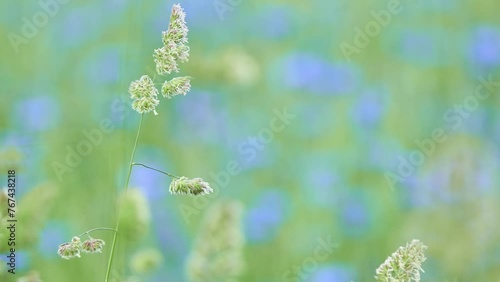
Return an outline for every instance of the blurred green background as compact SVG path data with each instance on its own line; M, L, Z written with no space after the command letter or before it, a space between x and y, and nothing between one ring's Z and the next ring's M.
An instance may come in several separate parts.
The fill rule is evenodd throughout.
M186 12L191 52L190 61L181 65L181 75L193 76L192 89L187 96L161 100L157 116L146 114L135 160L178 175L205 178L218 192L217 196L203 200L168 194L169 178L141 167L134 167L130 186L135 196L131 201L130 238L121 237L115 267L115 282L134 276L140 281L188 281L185 265L197 237L203 242L202 222L208 208L220 199L232 199L243 203L241 229L246 241L244 252L245 270L238 281L301 281L324 282L372 281L377 267L398 247L416 238L429 245L422 281L497 281L500 277L500 230L497 223L500 211L498 143L500 139L499 84L494 82L488 98L480 101L473 96L482 76L500 82L500 3L493 1L422 0L400 2L401 12L393 13L385 25L375 22L374 13L388 9L390 1L263 1L181 1ZM111 232L97 232L92 236L106 240L105 252L68 261L57 257L58 245L93 227L113 227L116 217L114 206L123 189L127 167L140 116L129 108L128 86L132 80L154 72L153 49L161 47L161 31L167 29L172 1L71 1L51 7L52 15L44 11L46 1L1 1L0 6L0 93L0 167L6 187L8 169L16 169L18 184L17 275L8 275L2 262L0 281L11 281L36 270L43 281L103 281L112 237ZM110 120L114 130L104 134L74 166L58 176L55 163L66 164L67 153L89 139L84 132L96 132L103 120ZM446 140L424 155L415 140L429 139L439 127L446 133ZM412 155L420 157L409 173L392 186L386 177L395 174ZM338 245L326 259L313 259L320 237ZM279 133L269 125L283 109L294 115ZM151 268L137 266L137 255L148 249L156 250ZM364 39L363 46L347 58L341 47ZM228 163L237 162L240 172L225 178ZM6 237L0 237L1 260L6 260ZM300 267L300 280L287 280L287 271L294 272ZM372 36L362 34L372 24ZM26 26L36 21L35 32Z

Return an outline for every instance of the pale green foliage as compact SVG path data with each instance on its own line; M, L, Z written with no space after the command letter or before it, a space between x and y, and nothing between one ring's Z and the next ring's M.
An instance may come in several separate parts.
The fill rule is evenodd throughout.
M424 272L420 265L426 260L424 252L427 247L418 240L413 240L412 242L406 245L406 247L401 247L389 257L386 260L376 271L376 275L375 278L380 282L410 282L414 281L416 282L420 281L420 271Z
M6 144L4 144L0 150L0 171L6 171L14 169L18 169L22 160L24 156L20 149L14 146L10 146Z
M184 176L179 178L175 178L171 183L169 189L170 193L173 194L188 195L192 195L196 196L209 194L213 192L213 190L208 183L199 178L190 179Z
M18 232L16 237L17 241L16 244L28 248L37 244L38 238L48 219L53 205L52 203L58 194L58 188L51 181L32 188L19 200L17 205L18 209L16 214L18 222L18 230L22 230L22 232Z
M7 208L1 208L0 211L0 242L6 242L8 238L9 234L7 218ZM7 207L8 200L7 189L0 189L0 207ZM8 249L8 245L6 244L1 244L4 246L0 246L0 252L4 252Z
M132 256L130 263L131 268L134 272L139 273L148 273L158 268L162 262L163 258L161 252L157 250L152 248L151 248L141 250Z
M7 221L8 218L4 216L0 215L0 242L7 242L9 235L9 228L8 230L9 225ZM8 245L9 244L1 244L4 246L0 246L0 250L1 252L5 252L9 250Z
M217 203L208 211L188 261L187 266L188 275L191 282L228 281L235 281L242 274L244 267L243 251L244 245L244 238L242 230L242 207L240 203L236 201L222 201Z
M7 206L8 200L7 188L3 188L1 189L0 190L0 205L3 207ZM7 209L1 209L0 211L0 215L5 215L7 211Z
M17 282L43 282L40 277L39 273L36 271L30 271L28 274L17 279Z
M122 211L119 219L120 221L120 232L124 238L130 242L134 241L138 241L146 235L149 231L151 216L148 202L145 195L140 189L132 188L127 191L122 197Z

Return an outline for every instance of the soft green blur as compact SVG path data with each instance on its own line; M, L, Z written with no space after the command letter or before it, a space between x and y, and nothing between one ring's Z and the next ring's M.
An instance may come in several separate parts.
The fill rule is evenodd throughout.
M186 266L195 245L204 239L201 229L207 210L221 200L231 199L243 203L241 230L245 236L244 269L239 281L298 281L327 282L374 281L375 269L396 249L417 238L428 246L422 281L497 281L500 276L500 229L496 224L500 210L499 94L500 80L500 3L493 1L424 0L378 1L317 0L299 1L194 0L180 3L188 13L190 61L181 65L181 74L194 77L189 94L161 100L156 115L146 113L134 160L179 176L204 178L216 192L216 196L197 198L167 193L171 178L143 167L134 166L113 272L114 281L187 281ZM161 47L161 32L167 29L172 1L69 1L65 4L44 0L0 2L0 94L0 172L3 186L7 186L7 170L16 169L17 185L16 275L5 273L7 228L0 231L0 281L13 281L35 270L44 282L104 281L113 234L109 231L95 231L92 236L107 241L102 254L83 254L81 259L65 260L57 256L57 246L95 227L114 227L117 216L115 206L121 198L140 115L130 109L129 83L145 74L154 75L153 49ZM174 75L155 78L159 84ZM326 241L336 247L322 249Z

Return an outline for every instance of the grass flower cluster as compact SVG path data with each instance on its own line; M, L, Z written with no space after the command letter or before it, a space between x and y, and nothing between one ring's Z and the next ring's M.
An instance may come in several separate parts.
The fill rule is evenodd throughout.
M212 193L213 189L209 185L208 183L204 181L200 178L189 179L184 176L173 180L170 186L169 190L171 194L190 195L204 195Z
M190 77L176 77L169 81L167 81L163 84L162 89L162 95L167 98L172 98L173 96L183 94L181 95L186 95L188 91L189 91L191 86L190 83Z
M191 87L191 77L187 76L174 77L161 83L155 83L156 74L153 78L143 74L139 79L131 82L128 91L132 100L132 108L140 114L140 121L132 151L123 195L118 202L116 228L95 228L88 231L79 236L75 236L70 242L64 243L59 246L58 253L64 259L80 258L81 253L92 253L101 252L105 243L102 239L90 239L81 243L80 237L91 232L99 230L109 230L114 232L106 274L105 282L110 281L110 277L118 234L130 242L141 237L148 229L150 217L146 201L138 189L127 192L133 167L140 166L165 174L172 179L169 190L171 194L199 196L213 193L213 190L208 183L199 178L179 177L141 163L135 163L134 158L145 114L151 112L157 115L156 107L161 103L158 97L160 92L155 85L162 84L161 91L163 97L169 99L177 95L186 95ZM163 47L154 50L153 57L156 67L156 72L160 76L174 72L179 72L179 63L187 62L189 58L189 51L187 35L188 31L185 19L186 15L179 3L172 6L170 21L167 31L162 32ZM142 269L146 267L137 267Z
M134 100L131 107L139 113L145 113L153 111L156 115L155 107L159 104L158 95L158 91L155 86L152 79L148 75L144 75L138 80L134 81L130 84L129 91L131 98Z
M414 240L405 246L400 248L385 260L385 262L377 269L375 278L380 282L413 282L411 281L420 282L420 272L424 272L420 265L426 260L424 252L427 247L418 240Z
M168 30L162 32L162 39L164 46L154 50L154 59L156 66L156 70L159 75L170 74L172 71L179 72L178 62L187 62L189 57L189 47L187 46L188 40L187 36L188 30L185 20L186 15L179 4L175 4L172 8L171 18L169 23Z
M96 239L89 237L90 238L82 243L79 237L76 236L72 238L71 242L61 244L58 249L58 253L61 257L65 259L80 258L82 253L101 253L104 245L106 245L104 241L100 239Z
M80 238L84 235L100 230L114 231L106 273L105 282L110 281L118 234L129 243L142 239L149 229L150 216L146 199L139 189L128 190L129 183L133 167L140 166L164 174L172 179L169 190L172 195L203 196L214 192L210 185L201 178L180 177L142 163L133 162L145 114L152 112L157 115L156 108L160 105L159 94L168 99L178 95L185 95L190 91L192 78L188 76L179 76L155 84L155 77L180 72L179 64L189 60L188 31L185 19L186 15L179 3L172 6L168 30L162 32L163 46L154 50L153 55L157 75L152 78L144 74L137 80L131 82L128 91L132 100L131 108L140 114L140 120L133 146L124 190L117 207L116 228L101 227L92 229L59 246L57 253L64 259L80 258L83 253L101 253L105 245L104 240L91 238L82 242ZM243 249L245 242L242 230L242 205L235 201L222 201L217 203L208 211L197 240L187 263L187 273L191 281L197 282L220 281L237 281L244 271ZM413 240L410 244L400 248L389 257L376 271L376 280L380 282L420 282L421 265L425 260L424 251L427 247L417 240ZM163 259L159 251L152 249L145 249L145 251L136 254L131 261L131 269L136 273L147 273L159 267ZM4 192L0 190L0 202L5 200ZM0 239L4 236L0 231ZM156 85L162 85L160 90Z
M81 248L81 250L85 253L101 253L104 245L105 245L105 242L103 240L99 239L90 238L82 243Z
M162 39L164 46L154 50L153 56L156 67L156 71L159 76L179 71L178 63L188 62L189 56L188 37L187 39L188 29L185 20L185 13L179 4L174 4L172 10L168 30L162 32ZM154 80L147 75L143 75L140 79L132 82L129 88L130 97L134 100L132 104L132 108L141 114L151 112L157 115L156 108L159 104L158 95L159 92L155 86ZM169 99L176 95L186 95L191 86L190 83L191 77L187 76L183 76L164 81L161 90L163 96Z

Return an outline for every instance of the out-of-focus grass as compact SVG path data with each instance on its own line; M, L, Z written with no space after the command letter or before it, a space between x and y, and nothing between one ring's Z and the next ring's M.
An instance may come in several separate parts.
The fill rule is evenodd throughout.
M306 273L311 281L372 281L375 270L395 248L416 237L429 246L422 281L492 281L499 277L499 231L494 222L499 199L498 184L499 99L496 93L478 106L456 130L442 116L474 91L480 75L499 78L500 48L499 4L492 1L401 1L404 9L348 63L339 46L343 41L352 44L356 27L362 28L373 19L370 12L387 8L386 2L308 1L243 1L220 20L211 1L186 1L185 6L190 34L191 59L181 72L194 77L192 90L187 96L161 101L157 116L146 116L136 160L176 174L202 177L220 187L210 174L225 170L228 162L237 161L242 171L221 189L220 195L244 202L243 230L247 241L245 252L247 269L241 281L281 281L282 274L313 254L319 237L331 236L339 245L333 254ZM0 91L0 169L17 169L20 225L18 260L19 276L35 269L44 281L99 281L104 277L110 243L101 254L68 261L56 257L57 246L88 229L100 226L112 227L116 216L114 206L124 184L125 172L139 116L129 110L112 111L113 100L122 99L128 105L127 85L153 67L152 50L161 45L160 32L166 29L170 2L72 1L62 7L37 34L15 54L7 38L9 32L20 34L24 17L31 18L41 7L35 2L1 2ZM140 276L145 281L186 281L184 265L207 208L187 197L170 196L167 191L170 179L138 167L133 172L131 185L145 195L151 215L151 227L141 242L119 246L117 266L125 271L123 277ZM406 158L419 147L413 141L430 138L437 127L447 130L447 141L438 145L411 177L391 191L384 173L397 171L399 156ZM103 119L110 118L115 128L59 182L53 167L54 162L65 163L68 147L75 149L85 137L82 131L96 129ZM258 136L274 117L273 110L285 107L297 116L261 150L254 148L255 157L249 157L239 147L250 148L248 137ZM129 266L133 254L155 247L165 259L151 274L136 273ZM194 206L197 212L184 221L181 205ZM94 235L111 243L111 234L104 232ZM13 276L3 275L1 281L11 281Z

